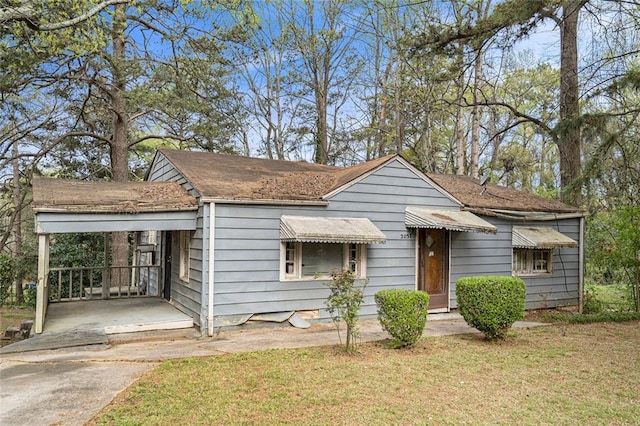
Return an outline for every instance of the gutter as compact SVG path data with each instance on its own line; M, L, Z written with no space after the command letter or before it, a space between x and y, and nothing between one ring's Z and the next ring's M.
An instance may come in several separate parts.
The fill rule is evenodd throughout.
M201 203L207 203L234 204L257 205L275 205L288 206L292 205L297 206L326 206L330 204L329 201L319 200L290 200L268 199L229 199L214 197L201 197Z
M587 212L562 213L546 212L526 212L503 210L469 208L465 208L464 210L483 215L491 215L495 217L504 218L513 220L532 221L552 221L564 219L584 218L589 215Z

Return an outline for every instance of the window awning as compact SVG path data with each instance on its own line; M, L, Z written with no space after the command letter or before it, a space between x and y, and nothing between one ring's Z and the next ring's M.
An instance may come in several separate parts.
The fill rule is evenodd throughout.
M569 237L549 227L524 227L514 226L512 232L512 247L517 248L542 249L550 249L558 247L577 247L578 243Z
M386 241L386 237L368 218L336 218L293 216L281 216L280 229L280 236L282 241L289 242L319 242L342 243L355 243L360 244L381 243Z
M493 225L470 212L466 211L438 209L431 209L423 207L411 206L405 208L405 225L409 228L424 228L445 229L454 231L496 233L498 229Z

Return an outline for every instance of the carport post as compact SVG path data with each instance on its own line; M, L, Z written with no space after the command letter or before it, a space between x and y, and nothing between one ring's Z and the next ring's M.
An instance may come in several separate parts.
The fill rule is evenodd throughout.
M103 265L104 265L102 277L102 299L109 299L110 295L110 287L111 283L109 263L109 259L110 247L109 243L111 235L112 234L108 232L104 232L104 254Z
M42 333L47 308L48 296L48 281L49 265L50 239L48 234L39 234L38 237L39 243L38 266L38 275L36 303L35 333Z

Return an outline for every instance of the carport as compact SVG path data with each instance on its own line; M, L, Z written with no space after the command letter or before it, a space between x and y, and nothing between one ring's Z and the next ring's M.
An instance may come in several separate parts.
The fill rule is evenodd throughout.
M86 309L72 309L73 304L94 302L100 300L106 303L122 299L159 299L134 305L140 311L145 305L157 307L162 295L165 265L170 261L171 248L164 245L162 235L167 231L190 230L196 229L197 204L195 198L175 182L89 182L37 177L33 179L33 206L35 214L35 231L38 236L38 272L35 327L35 333L43 333L49 302L70 303L64 310L70 315L86 316ZM50 268L50 251L51 237L63 233L105 233L105 264L99 268L80 267L60 268ZM109 234L124 232L135 232L137 236L152 234L153 238L137 245L130 265L109 265ZM131 317L138 317L144 323L144 313L138 312ZM114 309L117 315L122 316L122 309ZM170 294L164 294L165 298L170 302ZM117 306L127 306L120 302ZM137 237L136 243L142 241Z

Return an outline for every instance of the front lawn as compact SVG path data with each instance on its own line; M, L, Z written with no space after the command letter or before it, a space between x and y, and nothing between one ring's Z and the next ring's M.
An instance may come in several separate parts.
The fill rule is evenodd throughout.
M359 355L346 356L336 346L293 350L273 350L166 362L146 375L119 396L93 420L93 424L147 424L152 425L207 424L589 424L636 424L640 418L640 321L575 325L556 325L517 331L504 342L490 343L475 335L428 338L409 350L388 350L382 342L361 345Z

